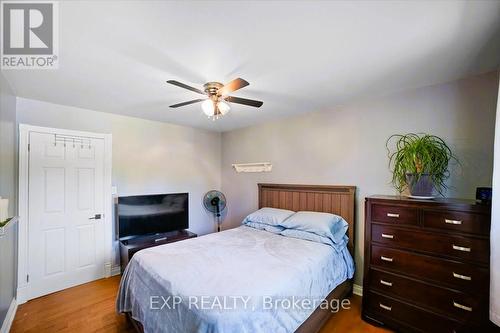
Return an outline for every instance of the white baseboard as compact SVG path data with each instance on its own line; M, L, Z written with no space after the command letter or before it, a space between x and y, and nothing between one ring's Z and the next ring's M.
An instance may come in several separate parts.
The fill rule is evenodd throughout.
M27 286L22 286L24 287L20 287L17 289L16 300L17 305L20 305L26 303L28 299L28 292L29 290Z
M104 277L107 278L111 276L112 274L112 264L110 263L105 263L104 266Z
M113 266L111 269L111 276L121 275L119 274L121 274L121 266L117 265L119 266Z
M8 333L14 320L17 311L17 307L18 305L15 297L13 299L10 305L7 313L3 323L0 329L0 333Z
M360 296L363 296L363 287L359 285L355 284L353 286L353 294Z

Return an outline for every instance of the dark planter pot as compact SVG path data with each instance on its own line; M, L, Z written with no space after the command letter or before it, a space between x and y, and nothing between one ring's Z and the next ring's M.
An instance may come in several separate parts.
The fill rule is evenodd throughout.
M406 175L406 180L411 196L420 197L432 197L434 192L434 184L430 175L428 174L422 174L418 178L416 174L408 173Z

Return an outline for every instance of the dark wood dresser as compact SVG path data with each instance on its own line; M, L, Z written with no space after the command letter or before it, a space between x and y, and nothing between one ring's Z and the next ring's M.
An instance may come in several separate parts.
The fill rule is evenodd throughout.
M488 319L489 297L489 249L490 215L491 207L465 200L453 199L417 200L396 196L373 196L366 199L365 208L365 256L362 315L364 320L404 332L489 332L495 330Z

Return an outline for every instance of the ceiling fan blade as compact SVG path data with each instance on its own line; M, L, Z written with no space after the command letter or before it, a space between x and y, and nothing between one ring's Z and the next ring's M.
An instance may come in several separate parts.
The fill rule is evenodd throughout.
M205 94L206 93L201 90L187 85L178 81L174 80L169 80L165 82L182 88L195 92L205 95Z
M233 103L241 104L254 107L260 107L264 104L263 103L262 101L253 100L244 98L229 96L224 99L227 101Z
M245 80L240 78L236 78L238 79L233 80L225 85L221 88L219 89L218 94L219 96L228 95L228 94L244 87L248 86L250 84Z
M171 108L175 108L183 106L200 102L204 101L206 99L196 99L194 100L193 100L176 104L172 105L170 105Z

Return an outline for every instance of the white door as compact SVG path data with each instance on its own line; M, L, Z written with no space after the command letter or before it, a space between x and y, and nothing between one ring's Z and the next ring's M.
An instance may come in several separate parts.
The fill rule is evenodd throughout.
M57 140L55 134L29 132L29 181L28 270L30 289L29 299L104 277L105 253L105 232L104 219L98 216L103 214L104 166L104 140L87 138L76 142Z

